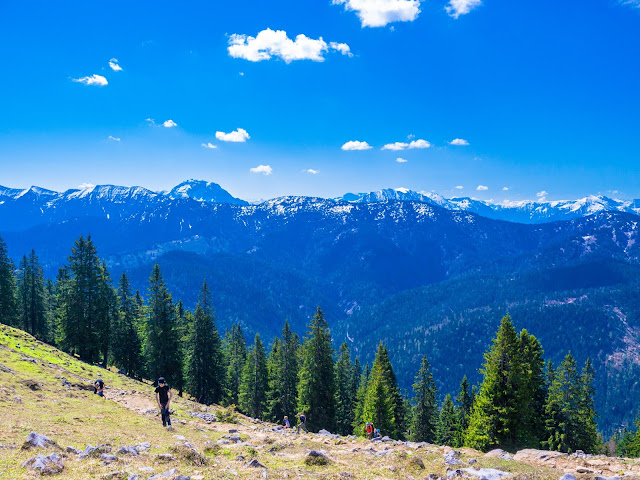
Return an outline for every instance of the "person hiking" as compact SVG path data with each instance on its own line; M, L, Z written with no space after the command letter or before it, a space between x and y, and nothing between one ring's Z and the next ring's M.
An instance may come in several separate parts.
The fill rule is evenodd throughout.
M382 436L379 428L376 428L374 431L373 438L381 438Z
M291 428L290 422L289 421L288 416L284 416L284 424L287 429Z
M365 426L365 430L367 435L367 437L370 441L373 438L374 430L373 424L371 422L367 422Z
M299 420L299 422L296 428L296 433L299 434L301 428L307 433L309 433L307 428L306 425L306 417L303 413L299 413L295 416L297 416Z
M101 379L97 379L94 383L94 394L96 394L104 398L104 381Z
M171 431L172 429L169 406L172 398L172 393L169 385L165 383L164 377L160 377L158 380L158 385L155 391L156 395L156 399L161 413L163 426L167 426L167 430Z

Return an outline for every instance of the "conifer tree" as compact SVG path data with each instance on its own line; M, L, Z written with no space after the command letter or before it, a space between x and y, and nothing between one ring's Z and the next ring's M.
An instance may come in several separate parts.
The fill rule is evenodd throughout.
M453 402L450 394L447 394L439 414L436 430L436 443L440 445L445 445L454 447L458 447L458 418L456 414Z
M545 375L542 344L526 330L521 330L518 340L519 347L518 366L520 370L518 375L517 390L519 403L516 415L518 419L516 432L517 444L521 446L538 447L541 440L544 436L544 407L546 394Z
M458 404L456 407L457 423L458 428L456 446L463 446L464 434L468 426L469 417L473 406L473 397L470 385L465 374L461 382L459 392L455 399Z
M364 436L365 432L364 425L366 421L364 420L363 415L365 399L368 385L368 381L370 374L370 365L367 363L363 372L361 373L355 395L354 408L354 419L352 425L353 434L357 435Z
M149 283L148 309L146 323L146 332L145 353L149 375L155 380L161 376L165 377L168 383L176 388L182 385L183 381L182 370L182 363L179 332L177 326L176 314L171 296L162 277L160 267L156 264L153 268Z
M595 391L593 384L595 373L589 358L588 357L580 374L580 394L578 402L578 407L575 434L576 449L580 449L586 452L593 453L597 453L602 443L598 434L596 422L597 415L594 404Z
M335 388L333 358L333 351L330 332L322 310L318 307L317 311L309 324L306 338L301 348L301 360L298 389L298 410L306 415L308 428L313 431L317 431L321 429L333 430L335 425Z
M17 293L16 280L14 274L14 266L8 254L6 244L0 236L0 323L13 326L17 326L18 309L17 304Z
M415 382L413 388L415 395L414 402L415 402L413 419L414 423L411 430L414 441L421 442L434 442L436 433L436 428L438 420L438 412L436 400L436 388L432 373L430 369L430 365L425 354L422 359L420 369L415 378Z
M111 325L116 321L118 316L117 303L117 295L116 291L113 287L106 263L103 262L100 268L99 283L99 289L97 301L98 305L97 315L98 319L96 328L100 344L100 348L102 356L102 366L106 368L109 354L111 335Z
M144 372L144 361L139 321L141 317L138 311L137 298L132 295L129 281L125 273L122 273L119 281L118 290L118 314L115 319L112 330L112 352L113 364L124 371L126 375L136 378L141 378Z
M241 328L239 324L235 324L226 332L223 344L223 348L226 371L225 396L226 405L238 405L238 398L242 374L245 364L247 353L246 342Z
M223 394L223 381L224 375L220 337L217 330L210 297L210 292L205 280L202 287L200 297L194 316L194 320L188 340L187 384L187 391L201 403L210 404L220 402Z
M354 418L355 393L354 388L354 378L357 378L355 367L351 362L350 349L345 341L341 346L338 360L335 365L336 391L336 433L343 435L348 435L351 431Z
M288 321L286 321L282 332L282 339L275 338L269 357L269 418L275 422L280 422L285 415L292 419L296 415L297 387L299 370L298 365L299 338L295 333L291 332Z
M249 350L242 373L239 394L239 407L241 411L250 416L256 418L262 418L267 405L267 395L268 381L267 362L264 347L260 339L259 334L256 334L254 344Z
M25 330L39 339L44 340L48 339L47 322L47 312L46 307L47 303L45 285L42 269L34 250L32 250L27 258L26 254L21 261L18 276L18 295L20 299L20 319L19 324Z

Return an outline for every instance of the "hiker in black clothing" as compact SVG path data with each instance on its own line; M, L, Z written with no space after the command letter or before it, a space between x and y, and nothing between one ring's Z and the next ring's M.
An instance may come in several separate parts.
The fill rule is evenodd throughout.
M94 383L94 394L96 394L102 397L104 397L104 381L101 379L97 379Z
M307 428L306 425L306 417L303 413L299 413L295 416L297 416L299 420L299 422L296 428L296 433L299 434L301 427L307 433L309 433Z
M156 398L162 417L163 426L167 426L168 430L172 430L169 407L172 397L172 393L170 388L165 382L164 376L158 379L158 386L155 390Z

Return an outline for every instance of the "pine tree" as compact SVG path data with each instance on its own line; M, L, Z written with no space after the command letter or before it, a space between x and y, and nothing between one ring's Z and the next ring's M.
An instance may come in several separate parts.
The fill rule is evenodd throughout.
M217 330L210 298L210 292L205 280L202 287L199 301L195 312L193 325L188 339L187 390L200 403L210 404L220 402L223 394L223 375L224 375L220 337Z
M309 325L307 335L301 349L301 362L298 389L298 410L307 416L307 427L312 431L317 431L321 429L333 430L335 425L335 388L333 358L333 351L330 332L322 311L319 306Z
M291 420L295 416L296 410L298 374L299 374L298 361L299 338L296 334L291 332L288 321L286 321L282 333L282 339L275 338L269 357L269 418L275 422L281 421L286 414Z
M168 383L176 388L183 383L180 341L175 311L171 296L162 277L160 267L156 264L153 268L149 283L149 295L148 300L149 304L146 322L146 332L145 353L149 375L155 380L161 376L165 377Z
M243 369L245 365L247 353L246 342L241 328L239 324L235 324L226 332L223 344L224 359L226 368L225 399L227 405L238 405L238 398Z
M458 418L457 423L458 428L456 446L462 446L464 441L464 435L468 425L469 418L473 405L473 397L470 385L465 374L461 382L459 392L455 399L459 405L456 408L456 413Z
M7 325L16 326L18 317L17 294L16 280L14 274L14 266L8 254L6 244L0 236L0 323Z
M256 334L254 344L249 350L242 373L239 395L239 407L241 411L250 416L256 418L262 418L267 405L267 395L268 381L267 362L264 347L258 334Z
M115 319L112 330L112 358L113 364L124 371L126 375L136 378L141 378L144 372L144 361L139 321L141 317L138 311L137 298L131 294L129 281L125 273L121 274L118 289L118 314Z
M358 375L356 372L355 367L351 362L350 349L345 341L341 346L338 360L335 365L336 393L336 433L343 435L347 435L351 432L352 424L354 420L355 393L354 388L354 380Z
M420 369L415 378L413 389L415 393L414 403L415 401L412 431L413 441L434 443L438 418L438 412L436 400L436 387L427 357L423 356Z
M458 419L452 399L450 394L447 394L439 414L436 430L436 443L440 445L445 445L454 447L458 447Z

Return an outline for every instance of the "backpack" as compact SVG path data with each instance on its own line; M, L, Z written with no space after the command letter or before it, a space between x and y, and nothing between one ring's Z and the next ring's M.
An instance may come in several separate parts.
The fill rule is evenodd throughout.
M368 423L366 425L366 432L369 434L373 432L373 428L372 424Z
M304 415L300 415L300 421L301 423L305 423L306 421L306 416Z

